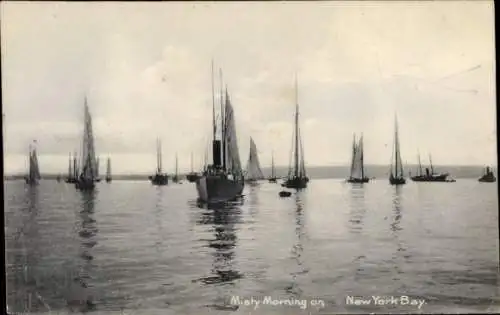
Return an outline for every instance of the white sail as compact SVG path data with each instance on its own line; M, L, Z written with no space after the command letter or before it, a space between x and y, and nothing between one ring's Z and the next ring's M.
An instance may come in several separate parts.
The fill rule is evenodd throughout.
M226 90L225 115L224 123L225 125L224 132L226 151L226 167L228 171L232 174L236 176L242 176L242 171L241 162L239 154L239 150L237 141L234 111L230 101L229 95Z
M111 161L109 157L107 160L107 162L106 177L109 178L111 177Z
M86 97L85 99L84 108L84 130L82 150L82 159L81 176L86 179L95 180L96 176L96 169L97 162L95 154L94 140L93 133L92 124L92 120L88 106Z
M363 138L361 135L361 137L358 142L359 143L354 143L353 150L353 155L351 169L351 178L358 179L362 179L364 176L363 154Z
M250 138L250 147L249 158L247 163L246 174L246 178L250 180L259 180L264 179L264 176L261 169L260 164L258 157L258 153L256 145L252 138Z

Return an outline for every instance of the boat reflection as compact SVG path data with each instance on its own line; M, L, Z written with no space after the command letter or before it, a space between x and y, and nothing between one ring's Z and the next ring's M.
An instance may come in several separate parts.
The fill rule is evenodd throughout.
M293 272L289 273L292 277L292 283L285 288L286 293L292 297L299 298L302 294L302 289L300 288L298 276L304 275L308 273L308 269L304 266L303 257L303 250L304 252L303 242L306 235L305 226L305 220L303 212L303 206L304 202L303 197L299 193L295 195L295 209L294 213L295 219L295 229L296 241L291 250L292 255L291 258L295 261L296 265Z
M350 198L349 203L350 207L349 212L349 229L350 233L357 234L361 234L363 227L363 221L365 217L366 212L365 193L364 187L361 185L351 185L350 188Z
M92 291L92 287L91 283L93 271L95 267L93 263L94 257L92 249L97 245L97 234L98 232L97 223L94 217L94 212L95 202L98 193L97 190L81 190L81 209L79 213L79 220L77 228L80 241L79 259L78 261L79 269L76 275L71 279L71 283L67 298L68 307L73 311L85 312L95 310L96 305L93 299L95 295Z
M394 242L396 246L396 249L392 257L392 261L394 264L394 271L397 273L393 276L393 280L400 280L400 276L404 273L401 267L407 264L410 257L407 253L407 249L404 241L401 236L401 233L403 230L401 223L403 217L402 206L403 202L402 191L404 188L401 186L397 185L393 186L394 190L392 200L393 210L392 221L390 225L390 229L392 233Z

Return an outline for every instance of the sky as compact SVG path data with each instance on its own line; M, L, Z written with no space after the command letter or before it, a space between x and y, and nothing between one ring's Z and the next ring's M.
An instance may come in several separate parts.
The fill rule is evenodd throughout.
M192 151L195 169L201 165L205 148L211 137L212 96L211 87L211 60L216 66L215 89L219 90L218 68L222 68L223 85L227 87L234 107L241 159L245 166L248 157L250 137L256 142L262 167L270 165L273 151L276 165L287 166L290 157L295 102L294 77L298 77L298 100L306 166L348 165L353 133L363 134L365 163L384 165L390 163L394 133L394 115L398 117L402 160L416 164L418 151L424 160L431 154L433 162L440 165L473 165L496 164L494 13L492 1L397 1L321 2L232 2L228 3L194 2L78 2L1 2L1 20L2 96L4 119L4 167L6 174L26 171L28 144L36 138L41 173L67 172L68 153L79 149L83 131L83 99L87 96L93 119L96 148L104 170L104 158L111 157L114 173L152 173L156 166L156 137L162 138L164 167L167 172L175 171L175 153L179 158L179 171L189 171Z

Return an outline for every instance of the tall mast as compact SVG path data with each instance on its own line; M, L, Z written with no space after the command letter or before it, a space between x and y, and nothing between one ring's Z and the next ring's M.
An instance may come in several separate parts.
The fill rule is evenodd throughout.
M361 177L363 180L364 176L364 161L363 144L363 133L361 133L359 148L360 146L360 153L361 171Z
M429 154L429 159L431 171L431 174L435 174L434 173L432 162L431 154Z
M78 176L77 158L77 154L75 150L73 158L73 168L74 178L77 178Z
M298 177L299 171L299 156L298 125L299 110L298 103L298 89L297 74L295 74L295 101L296 105L295 120L295 142L294 163L294 169L295 177Z
M398 131L397 118L395 115L395 175L397 178L398 174L398 154L399 150L398 137Z
M424 173L423 172L421 163L420 154L418 150L418 155L419 171L420 172L419 174L420 176Z
M354 132L353 135L352 152L351 164L350 177L352 177L354 171L356 148L356 136Z
M220 105L221 125L221 148L222 152L221 153L222 157L221 159L222 169L225 170L226 168L226 164L225 147L226 143L225 138L225 121L223 105L224 101L223 96L223 78L222 71L219 67L220 83Z
M211 67L211 79L212 97L212 115L213 133L213 139L211 140L215 141L216 139L216 126L215 109L215 105L214 86L214 78L213 80L214 72L214 65L213 60L212 58Z

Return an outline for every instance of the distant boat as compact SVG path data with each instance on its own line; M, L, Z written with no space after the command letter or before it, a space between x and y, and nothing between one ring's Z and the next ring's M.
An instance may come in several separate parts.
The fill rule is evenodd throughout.
M221 107L220 140L216 138L217 124L215 116L215 102L213 76L213 61L212 63L212 96L213 110L212 117L213 137L212 144L213 164L207 166L201 177L196 182L196 186L199 202L210 204L224 203L236 199L240 197L244 188L244 178L241 166L238 147L234 111L226 87L225 100L225 106L223 106L224 102L221 87L220 102Z
M359 140L356 144L356 138L355 134L353 140L352 155L351 162L350 175L346 182L353 183L365 183L369 182L369 179L366 175L365 177L364 162L363 135L362 134Z
M418 172L416 176L411 177L412 181L419 182L454 182L455 180L449 178L449 173L435 173L434 171L434 167L433 167L431 155L429 155L430 170L429 168L425 168L425 173L423 173L422 168L420 157L420 154L418 154L419 167Z
M480 182L487 182L491 183L492 182L496 182L496 178L492 170L487 166L485 169L485 173L477 180Z
M149 178L152 184L158 186L168 185L168 175L163 173L162 170L162 158L161 143L160 139L157 139L157 167L156 172L153 176L149 176Z
M112 181L111 170L111 161L109 157L108 156L107 163L106 173L106 177L105 179L107 183L110 183Z
M84 103L84 126L83 141L81 161L81 171L76 181L75 186L77 189L84 190L93 190L95 186L96 181L98 172L97 171L97 162L95 154L94 137L93 138L92 120L87 102L87 98L85 96Z
M306 174L304 155L301 137L300 138L299 117L298 90L297 76L295 79L295 101L296 105L295 108L294 131L294 144L292 149L293 157L293 165L290 165L288 175L285 181L281 186L288 188L302 189L307 187L309 179Z
M172 179L173 182L175 183L179 183L180 181L180 179L178 173L178 157L176 152L175 159L175 174Z
M258 153L256 145L253 139L250 136L250 147L249 156L245 173L245 180L248 182L254 182L265 179L261 169L260 164L258 157Z
M191 152L190 162L191 168L191 169L190 173L186 175L187 180L190 182L195 182L199 177L199 175L195 172L193 170L193 153Z
M391 165L389 181L391 185L402 185L406 183L406 179L404 178L404 174L401 156L400 151L399 137L398 130L398 124L396 116L395 119L395 131L394 142L393 161L393 165ZM391 163L392 164L392 160Z
M61 175L57 175L56 179L58 183L59 182L61 181Z
M268 179L269 182L272 183L276 183L277 181L277 179L275 173L274 157L274 153L272 153L271 168L271 175Z
M99 175L99 164L100 158L97 158L96 165L96 171L95 180L96 182L100 182L101 180L100 176Z
M38 185L39 181L41 178L38 162L36 150L36 148L30 144L29 147L29 166L28 173L25 177L25 181L27 185L33 186ZM36 140L32 142L36 143Z
M69 153L68 170L68 174L65 180L66 183L72 183L72 184L76 183L76 179L78 175L76 153L76 151L73 158L71 155L71 153Z

